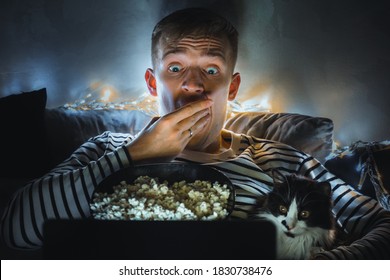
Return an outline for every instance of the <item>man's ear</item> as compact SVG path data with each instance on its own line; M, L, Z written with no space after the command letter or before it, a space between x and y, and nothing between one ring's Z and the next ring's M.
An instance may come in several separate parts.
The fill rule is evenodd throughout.
M229 91L228 99L229 101L233 101L236 97L241 81L240 73L235 73L232 78L232 80L230 84Z
M145 73L145 79L149 92L152 96L157 96L156 81L154 73L152 69L150 68L148 68Z

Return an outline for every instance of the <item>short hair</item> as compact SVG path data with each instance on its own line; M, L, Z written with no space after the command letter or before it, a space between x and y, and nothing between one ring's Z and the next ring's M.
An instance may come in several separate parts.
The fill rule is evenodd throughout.
M152 35L152 43L151 54L153 67L155 67L158 50L157 48L161 38L169 38L168 42L175 43L188 36L204 36L208 38L227 38L232 50L232 64L234 69L237 60L238 44L238 33L235 27L227 20L223 17L209 10L201 8L189 8L181 10L175 11L158 22L154 28Z

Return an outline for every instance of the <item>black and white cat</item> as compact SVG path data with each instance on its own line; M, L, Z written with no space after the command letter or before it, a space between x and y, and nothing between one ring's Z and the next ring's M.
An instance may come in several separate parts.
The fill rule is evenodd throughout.
M259 199L256 206L250 216L253 218L261 218L269 220L275 224L277 235L277 259L310 259L316 253L324 248L330 248L335 238L335 231L334 218L331 211L332 207L331 198L331 188L329 183L325 182L318 182L305 177L293 174L289 175L284 175L277 170L273 171L274 183L274 189L265 197Z

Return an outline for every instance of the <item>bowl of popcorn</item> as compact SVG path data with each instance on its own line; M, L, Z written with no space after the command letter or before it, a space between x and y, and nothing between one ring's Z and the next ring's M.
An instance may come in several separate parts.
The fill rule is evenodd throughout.
M91 217L100 220L153 220L157 221L166 220L219 220L226 219L233 210L235 193L233 185L229 179L221 172L209 166L183 163L166 163L162 164L152 164L135 166L122 169L105 178L94 191L90 204Z

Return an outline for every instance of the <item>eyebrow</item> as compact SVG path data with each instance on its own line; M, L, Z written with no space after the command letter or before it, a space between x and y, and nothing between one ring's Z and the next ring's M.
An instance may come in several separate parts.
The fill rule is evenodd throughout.
M201 54L202 56L217 57L221 58L225 63L226 59L223 53L220 49L214 48L208 48L203 50L202 50ZM163 55L162 59L165 59L168 55L173 54L177 54L186 53L187 49L182 47L171 47L173 48L169 48Z

